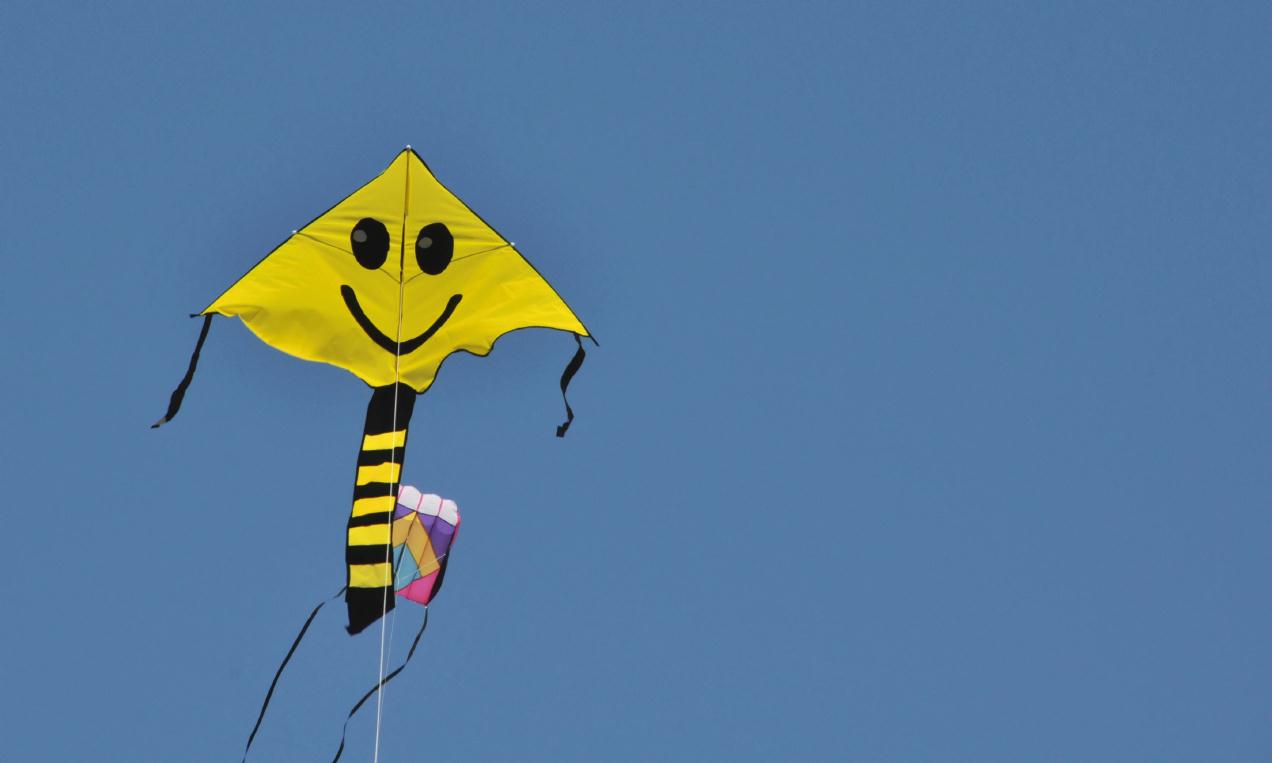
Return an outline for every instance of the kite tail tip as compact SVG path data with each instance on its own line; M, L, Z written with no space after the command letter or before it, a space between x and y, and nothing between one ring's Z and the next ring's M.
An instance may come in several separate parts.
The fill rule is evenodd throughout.
M556 434L557 438L563 438L575 417L566 395L568 386L570 382L581 366L586 355L579 334L574 333L572 337L576 340L577 350L564 371L560 380L560 387L568 419L556 428Z
M155 429L172 420L180 409L185 393L191 382L194 375L203 345L206 340L213 316L213 314L209 313L204 316L204 321L187 369L186 373L171 395L167 411L164 416L149 427ZM197 317L195 314L190 317Z

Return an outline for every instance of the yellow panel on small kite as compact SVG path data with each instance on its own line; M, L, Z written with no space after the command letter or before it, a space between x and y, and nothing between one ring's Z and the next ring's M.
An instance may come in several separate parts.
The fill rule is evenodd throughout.
M499 336L519 328L540 327L591 335L551 286L513 246L439 182L417 154L408 147L381 174L290 237L201 312L239 317L261 340L291 355L344 368L375 388L400 382L422 393L432 384L442 360L458 350L486 356Z

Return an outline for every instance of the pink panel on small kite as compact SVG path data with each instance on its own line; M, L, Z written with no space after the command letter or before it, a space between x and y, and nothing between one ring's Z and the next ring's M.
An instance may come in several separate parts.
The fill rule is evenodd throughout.
M429 601L437 574L436 570L428 575L416 579L406 586L397 590L397 594L422 605L427 605Z

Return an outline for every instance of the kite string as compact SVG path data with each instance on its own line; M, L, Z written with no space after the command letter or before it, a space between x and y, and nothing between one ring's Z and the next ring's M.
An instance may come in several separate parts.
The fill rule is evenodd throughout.
M404 312L406 218L409 210L409 179L410 161L408 156L404 169L405 174L403 212L399 243L399 292L396 337L397 342L394 357L394 390L392 424L394 432L398 431L397 426L400 389L400 365L402 328ZM378 763L379 755L384 692L383 686L386 656L386 624L389 592L396 584L396 580L391 580L389 586L385 587L380 622L380 649L377 686L381 687L377 694L377 707L373 763ZM392 570L392 520L390 520L390 539L385 548L385 563ZM390 497L396 502L393 486L400 483L402 477L400 468L397 480L390 483ZM391 464L396 462L396 443L391 446ZM405 438L402 446L405 452Z
M390 571L393 576L392 587L395 593L398 587L397 576L403 557L407 550L406 542L409 538L411 530L417 522L412 521L408 526L399 552L391 567ZM392 620L388 625L389 631L385 655L385 664L391 662L391 654L395 631L397 616L396 608ZM390 555L392 547L392 524L390 524Z

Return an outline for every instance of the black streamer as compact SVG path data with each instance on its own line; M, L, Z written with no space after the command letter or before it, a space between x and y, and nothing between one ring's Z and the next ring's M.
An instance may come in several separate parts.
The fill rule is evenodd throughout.
M345 748L348 724L360 708L386 684L403 671L413 656L418 646L428 624L428 607L426 606L422 624L413 641L407 656L399 666L379 681L377 685L365 693L352 708L343 724L340 745L331 763L338 763Z
M567 387L574 376L580 368L586 355L578 334L574 334L578 349L568 364L561 377L560 386L567 413L567 420L556 428L556 434L557 438L563 438L574 419L574 414L566 396Z
M330 599L320 602L312 611L304 623L276 672L270 685L254 726L248 738L243 757L243 762L246 763L247 756L256 735L260 727L273 694L283 672L321 608L328 602L338 597L344 592L344 587Z
M152 424L150 428L157 428L171 420L179 410L187 389L191 382L196 369L202 347L207 337L212 319L214 314L206 314L204 318L203 325L189 364L187 372L171 395L167 411L161 419Z

